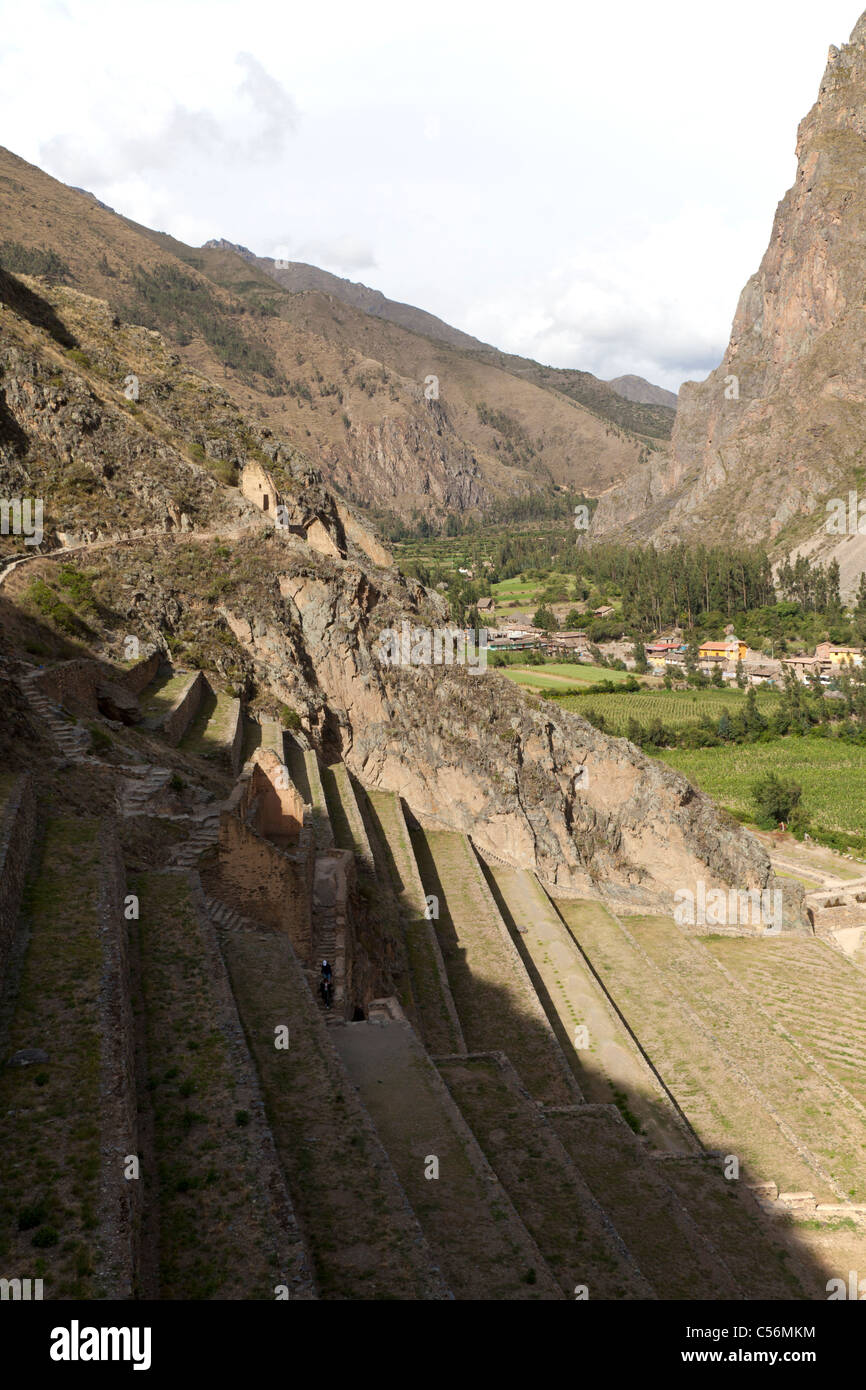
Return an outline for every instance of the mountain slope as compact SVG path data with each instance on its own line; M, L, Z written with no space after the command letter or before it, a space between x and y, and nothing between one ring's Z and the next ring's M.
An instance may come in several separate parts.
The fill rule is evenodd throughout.
M573 386L589 374L559 374L480 347L470 350L408 329L316 289L291 292L242 254L227 246L194 248L117 215L90 195L68 188L7 151L0 151L0 263L13 272L43 275L107 301L121 320L161 331L188 366L220 381L237 405L315 461L332 485L361 505L407 517L492 508L499 500L562 488L593 495L632 473L665 440L645 437L630 428L648 408L628 406L601 382L589 393ZM603 414L611 401L634 413L619 418ZM438 378L438 401L429 385L430 376Z
M862 485L866 426L866 326L863 307L863 264L866 257L866 14L842 51L832 48L817 102L799 128L797 179L778 207L770 244L759 269L743 290L724 361L703 384L688 383L681 389L670 458L655 462L606 495L595 515L594 534L612 534L625 527L663 542L712 532L715 538L795 544L820 533L826 521L826 502Z
M257 256L247 248L220 239L208 241L202 249L233 252L292 292L321 291L362 312L388 321L419 335L462 349L480 359L486 358L508 371L565 395L611 422L636 433L659 439L669 439L673 421L669 408L676 405L676 396L636 377L620 378L624 382L640 383L641 391L618 390L615 383L605 383L587 372L547 367L528 359L506 353L455 328L433 315L409 305L391 300L378 291L300 262L281 262ZM642 408L662 406L662 410Z
M641 404L660 405L676 410L678 397L675 393L655 385L636 375L624 375L612 380L608 383L615 392L627 400Z

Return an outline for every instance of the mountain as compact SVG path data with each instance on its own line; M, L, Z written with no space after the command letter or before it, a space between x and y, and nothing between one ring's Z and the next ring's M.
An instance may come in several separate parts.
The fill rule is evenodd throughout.
M676 394L664 388L654 385L643 378L635 375L624 375L612 380L608 383L613 390L624 399L640 404L663 406L676 410L678 398Z
M656 459L604 496L594 519L594 535L629 534L651 537L664 545L678 538L705 536L776 544L777 549L805 544L820 552L840 545L825 534L826 503L864 485L863 440L866 433L866 331L863 312L863 265L866 258L866 13L841 51L832 47L816 104L799 127L796 180L778 207L768 249L758 270L742 292L724 362L702 384L688 383L681 388L670 456ZM860 538L843 543L850 575L866 566Z
M380 515L437 517L451 511L493 512L501 502L537 495L539 508L549 508L558 491L597 495L667 448L668 423L649 407L628 403L587 373L559 372L496 351L416 310L408 310L310 267L302 288L285 288L275 267L224 241L197 249L114 213L90 194L69 188L7 151L0 151L0 264L13 273L42 275L108 302L121 321L159 330L189 366L221 381L234 402L309 456L340 493Z
M258 256L247 248L221 239L213 239L205 243L204 249L227 250L234 252L272 277L279 285L293 293L316 291L329 295L354 308L396 324L408 330L457 347L494 351L479 340L447 324L436 316L407 304L391 300L378 291L303 262L277 261L272 258Z

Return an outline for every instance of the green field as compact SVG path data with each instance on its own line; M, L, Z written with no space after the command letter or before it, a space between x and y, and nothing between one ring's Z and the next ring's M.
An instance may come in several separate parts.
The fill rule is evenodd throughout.
M574 690L579 691L581 687L609 680L617 685L629 679L629 672L588 665L550 662L543 666L499 668L507 677L520 685L536 689ZM603 700L608 699L623 700L629 697L601 695L594 697L588 696L582 697L588 702L594 699Z
M738 689L711 689L696 691L642 691L631 694L575 694L557 702L564 708L581 715L590 709L605 717L607 732L624 736L628 720L634 718L645 727L657 719L672 729L679 729L698 722L704 714L715 724L726 711L730 715L743 707L746 695ZM756 693L758 709L767 717L775 708L781 698L778 692L758 689ZM627 673L606 670L598 674L597 679L627 679Z
M681 772L723 806L738 813L754 813L750 787L757 778L771 771L783 777L792 778L803 787L803 806L813 822L811 832L832 831L853 835L866 835L866 748L833 740L806 736L777 739L767 744L735 745L699 750L665 750L663 760Z

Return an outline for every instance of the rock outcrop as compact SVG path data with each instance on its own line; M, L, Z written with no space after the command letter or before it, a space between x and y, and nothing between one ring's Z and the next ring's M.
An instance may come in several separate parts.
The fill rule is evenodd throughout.
M799 128L797 179L778 207L770 243L759 270L742 291L725 359L703 384L687 383L680 393L670 459L657 458L603 498L593 522L593 536L631 531L663 542L704 535L750 542L797 541L824 527L828 499L846 495L862 463L862 442L866 426L866 320L863 308L863 264L866 257L866 15L862 16L843 50L832 48L816 104Z

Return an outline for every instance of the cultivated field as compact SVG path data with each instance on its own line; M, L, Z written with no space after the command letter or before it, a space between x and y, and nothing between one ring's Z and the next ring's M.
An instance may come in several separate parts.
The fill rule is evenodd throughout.
M723 806L735 812L747 814L755 812L750 789L756 779L769 772L795 779L803 788L802 802L813 823L813 832L832 831L853 835L866 835L866 749L851 744L807 736L802 738L785 738L768 744L728 746L701 750L666 750L663 755L665 761L682 772Z
M726 711L730 716L742 708L746 697L739 689L711 689L706 690L672 691L642 691L631 694L580 695L560 701L563 708L583 715L590 708L605 718L607 731L624 737L629 718L634 718L645 727L657 719L672 729L679 729L699 722L704 715L715 724ZM780 693L759 688L756 692L758 708L765 717L770 715L779 703ZM625 672L605 671L597 679L627 678Z

